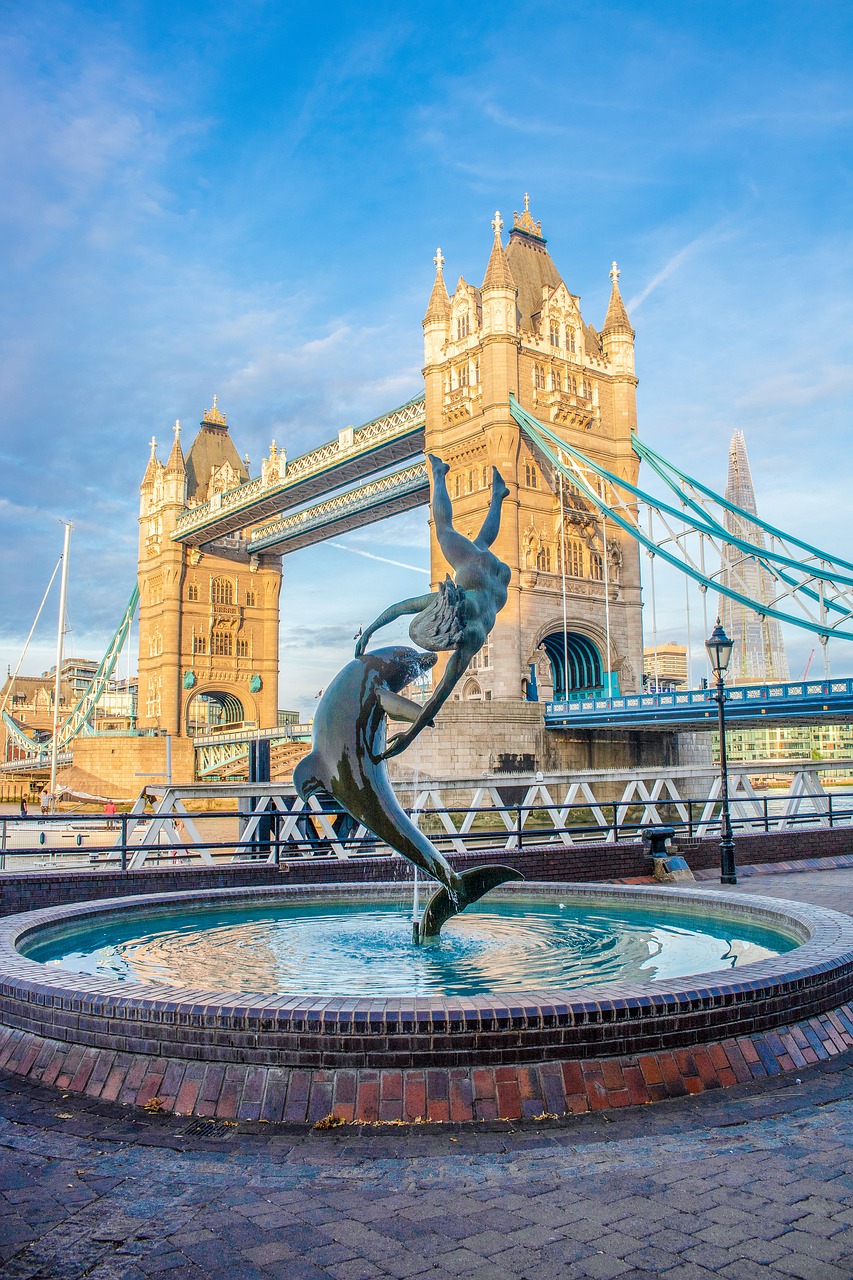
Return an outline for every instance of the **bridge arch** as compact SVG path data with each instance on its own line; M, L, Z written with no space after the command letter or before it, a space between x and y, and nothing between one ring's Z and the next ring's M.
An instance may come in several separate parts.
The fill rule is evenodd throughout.
M595 642L587 636L577 632L565 633L561 630L550 632L544 636L540 643L550 662L555 701L560 701L573 698L601 695L604 685L604 674L601 653Z
M186 731L189 737L219 729L238 728L247 720L247 711L241 699L235 694L226 690L212 688L194 692L186 705Z

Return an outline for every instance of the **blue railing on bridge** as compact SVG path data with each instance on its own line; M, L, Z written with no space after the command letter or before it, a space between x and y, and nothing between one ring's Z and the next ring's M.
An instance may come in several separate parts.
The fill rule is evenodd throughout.
M558 729L565 726L594 725L603 727L659 724L696 723L711 719L716 721L717 711L712 688L627 695L615 698L591 698L547 703L544 716L546 727ZM815 681L778 682L758 685L736 686L726 689L726 721L760 721L764 719L831 718L853 718L853 678Z

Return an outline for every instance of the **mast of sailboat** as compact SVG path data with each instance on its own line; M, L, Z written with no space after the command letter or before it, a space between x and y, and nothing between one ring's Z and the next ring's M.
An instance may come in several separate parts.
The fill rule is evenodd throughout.
M55 810L60 699L61 675L63 656L70 536L73 525L69 522L65 522L59 609L59 614L53 716L53 733L51 747L51 769L49 789L51 811Z

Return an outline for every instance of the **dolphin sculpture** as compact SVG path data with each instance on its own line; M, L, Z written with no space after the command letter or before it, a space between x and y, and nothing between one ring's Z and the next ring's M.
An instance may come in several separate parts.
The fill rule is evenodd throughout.
M336 676L323 695L315 713L312 751L300 761L294 772L294 784L301 798L324 792L336 799L352 816L418 868L441 883L441 887L427 905L419 926L419 942L437 937L443 923L502 882L524 879L520 872L503 865L487 865L456 873L444 856L412 822L397 801L389 780L385 759L387 718L415 723L424 708L399 694L402 689L436 663L436 652L419 652L406 646L391 646L364 653L349 662Z

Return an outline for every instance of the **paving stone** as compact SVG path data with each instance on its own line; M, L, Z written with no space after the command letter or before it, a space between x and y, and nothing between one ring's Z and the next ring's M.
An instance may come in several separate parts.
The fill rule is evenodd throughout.
M849 1266L840 1267L821 1259L799 1254L792 1254L780 1259L774 1264L780 1275L796 1277L800 1280L850 1280L851 1273Z

